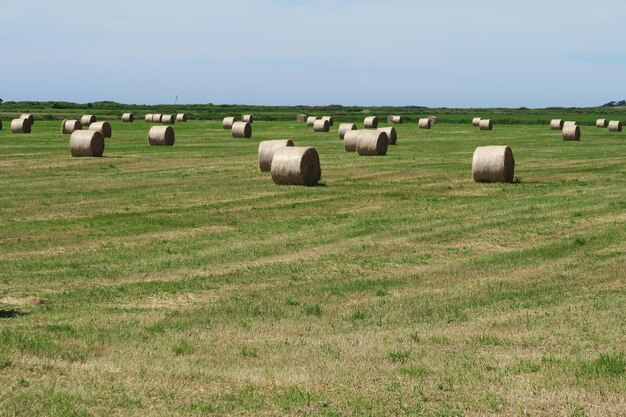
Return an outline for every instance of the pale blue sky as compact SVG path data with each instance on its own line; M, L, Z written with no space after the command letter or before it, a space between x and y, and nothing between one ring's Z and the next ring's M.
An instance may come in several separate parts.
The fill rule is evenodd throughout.
M0 98L7 100L60 100L82 102L111 100L128 103L172 103L178 94L180 103L226 103L280 105L413 105L457 107L504 107L591 106L626 97L626 3L622 0L581 1L577 0L499 0L377 1L283 0L233 1L93 0L28 0L3 4L0 8Z

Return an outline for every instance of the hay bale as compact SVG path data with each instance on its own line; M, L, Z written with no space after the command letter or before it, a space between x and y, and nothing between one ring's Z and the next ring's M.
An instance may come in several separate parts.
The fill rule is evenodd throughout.
M402 116L391 116L391 123L394 124L403 124L403 120Z
M151 123L153 118L153 114L146 114L144 117L144 121L150 123Z
M232 125L231 132L233 138L251 138L252 134L252 128L250 123L242 121L243 122L236 122Z
M418 123L419 129L430 129L431 127L431 123L429 118L422 118L418 120Z
M437 124L438 122L438 120L436 116L430 116L427 118L429 118L431 126Z
M389 143L389 141L386 133L377 129L376 131L362 131L357 140L356 149L357 153L362 156L368 156L373 155L378 156L382 156L386 155Z
M294 145L293 141L290 139L286 140L273 140L263 141L259 143L258 154L259 163L259 167L261 172L267 172L271 170L272 160L276 151L281 148L286 147L293 147Z
M608 121L605 119L597 119L596 123L596 127L599 128L606 128L608 125Z
M568 141L579 141L581 136L580 127L574 122L565 122L563 126L562 132L562 136L563 140Z
M550 123L550 126L551 130L562 130L564 123L565 122L561 119L552 119Z
M346 152L355 152L358 140L360 133L365 131L351 130L353 131L347 131L344 135L344 148Z
M610 121L608 124L608 128L609 132L621 132L622 130L622 122L620 121Z
M105 122L96 122L91 124L88 129L94 131L98 131L102 133L105 139L106 138L111 138L112 134L112 131L111 126L109 122L103 121Z
M176 115L176 121L179 122L187 122L187 114L185 113L180 113Z
M314 126L315 121L318 120L318 117L313 116L309 116L308 118L307 116L306 122L307 126L311 126L310 127Z
M31 133L31 126L30 119L26 118L21 118L17 119L13 119L11 123L11 132L17 134L27 134Z
M233 124L238 121L236 117L224 117L222 125L223 125L223 129L232 129Z
M162 115L161 122L161 123L166 124L175 124L176 120L175 116L173 115Z
M134 117L133 113L124 113L121 118L122 122L129 123L135 122L134 121Z
M307 118L307 115L305 114L298 114L296 117L296 121L301 122L305 122Z
M152 122L155 123L161 123L163 115L161 114L153 114L152 117Z
M101 157L103 153L105 145L104 135L100 131L94 130L77 130L72 133L70 137L70 149L72 157Z
M251 115L243 115L242 118L242 122L246 122L252 124L253 122L253 116Z
M148 135L148 141L151 146L173 146L175 141L175 136L174 129L170 126L155 126L150 128Z
M513 181L515 163L512 151L509 146L485 146L481 147L477 147L473 155L472 168L472 175L475 182L504 182L509 183Z
M295 185L314 186L319 182L321 175L321 170L319 156L315 148L309 147L282 147L275 152L272 160L271 169L271 175L274 183L280 185Z
M352 123L342 123L344 124L340 124L338 131L339 139L343 140L346 132L354 130L358 130L356 124Z
M31 127L34 125L35 120L33 115L29 113L23 113L25 114L21 114L19 118L26 119L28 119Z
M478 127L480 123L481 118L479 117L474 117L472 120L472 124L474 127Z
M491 120L489 119L481 119L479 123L479 129L482 130L492 130L493 126L493 124Z
M324 116L320 119L328 121L330 127L334 126L334 120L332 116Z
M394 116L387 116L387 123L389 124L393 123L393 120Z
M378 131L381 131L386 133L388 138L388 141L389 145L396 145L397 141L397 133L395 127L387 127L383 128L379 128Z
M62 125L62 134L71 134L75 131L78 130L82 130L82 126L79 120L72 119L70 120L63 120Z
M322 118L315 121L314 126L314 132L321 133L325 132L329 132L330 126L330 124L328 120Z
M378 125L378 117L376 116L369 116L364 119L364 128L369 129L377 129Z
M96 122L97 121L95 116L93 115L83 115L80 120L82 126L87 127L91 124Z

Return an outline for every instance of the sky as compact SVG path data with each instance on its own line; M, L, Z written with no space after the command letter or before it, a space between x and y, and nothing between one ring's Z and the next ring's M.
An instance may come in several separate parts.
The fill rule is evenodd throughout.
M622 0L473 0L439 0L427 2L418 0L254 0L206 1L196 0L27 0L4 3L0 8L0 97L6 101L53 100L83 103L106 100L137 104L194 103L275 105L323 105L465 107L509 107L592 106L626 98L626 3Z

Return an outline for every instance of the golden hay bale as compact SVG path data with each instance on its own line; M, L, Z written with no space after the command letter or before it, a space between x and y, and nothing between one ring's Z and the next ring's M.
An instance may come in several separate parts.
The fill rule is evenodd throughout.
M563 126L562 132L562 136L563 140L568 141L579 141L581 136L580 127L574 122L565 122Z
M271 175L274 183L280 185L295 185L314 186L319 182L321 175L321 170L319 156L315 148L309 147L282 147L275 152L272 160L271 169Z
M150 145L155 146L173 146L175 141L175 136L174 129L170 126L155 126L150 128L148 135L148 141Z
M146 114L144 117L144 121L150 123L151 123L153 118L153 114Z
M318 117L313 116L309 116L308 118L307 116L306 122L307 126L314 126L315 121L319 119Z
M383 128L379 128L378 131L381 131L386 133L388 138L388 141L389 145L396 145L397 141L397 133L395 127L387 127Z
M73 120L63 120L62 125L62 134L70 134L77 130L82 130L82 126L79 120L71 119Z
M481 118L479 117L474 117L472 120L472 124L474 127L478 127L480 123Z
M261 172L267 172L271 170L272 160L276 151L281 148L286 147L293 147L294 145L293 141L290 139L286 140L273 140L263 141L259 143L258 153L259 165Z
M330 127L334 126L334 120L332 116L324 116L320 119L328 121Z
M100 131L94 130L77 130L72 133L70 137L70 149L72 157L101 157L103 153L105 145L104 135Z
M485 146L481 147L477 147L473 155L472 168L472 175L475 182L505 182L509 183L513 181L515 163L512 151L509 146Z
M31 133L31 126L30 119L26 118L20 118L18 119L13 119L11 123L11 131L12 133L21 134L27 134Z
M564 123L565 122L561 119L552 119L550 123L550 126L551 130L562 130Z
M181 122L187 122L187 114L185 113L180 113L176 115L176 121Z
M35 121L34 117L32 114L28 113L25 113L20 115L20 118L24 119L28 119L31 127L34 125Z
M375 131L362 131L357 140L356 149L357 153L362 156L368 156L372 155L381 156L386 155L389 143L389 141L386 133L382 131L377 130Z
M606 128L608 125L608 121L605 119L597 119L596 123L596 127L599 128Z
M338 131L339 139L343 140L346 132L354 130L358 130L356 124L352 123L342 123L344 124L340 124Z
M251 115L243 115L242 118L242 122L246 122L252 124L253 122L253 116Z
M91 124L96 122L97 121L95 116L93 115L83 115L80 120L82 126L87 127Z
M431 127L431 122L429 118L422 118L418 120L418 123L419 129L430 129Z
M364 128L369 129L376 129L378 126L378 117L376 116L369 116L364 119Z
M223 124L223 129L232 129L233 124L238 121L236 117L226 117L223 119L222 126Z
M479 123L479 129L482 130L492 130L493 126L493 124L491 120L489 119L481 119Z
M608 124L608 128L609 132L621 132L622 130L622 122L620 121L610 121Z
M431 126L437 124L438 122L438 120L436 116L429 116L428 118L430 121Z
M175 124L176 119L174 115L162 115L161 122L161 123L166 124Z
M358 140L360 133L365 131L351 130L353 131L347 131L344 135L344 148L346 152L355 152Z
M121 118L122 122L129 123L135 122L134 121L134 117L133 113L124 113Z
M403 120L402 116L397 116L390 116L391 119L388 118L388 123L395 124L403 124Z
M111 126L109 122L103 121L105 122L96 122L91 124L88 129L94 131L99 131L103 134L104 138L111 138L112 134L112 130Z
M152 117L152 122L155 123L161 123L163 115L161 114L153 114Z
M252 128L250 123L242 121L243 122L236 122L232 125L231 132L233 138L251 138L252 134Z
M330 126L330 124L328 120L322 118L315 121L314 126L314 132L322 133L325 132L329 132Z
M296 121L303 122L305 122L307 118L307 115L305 114L298 114L296 117Z

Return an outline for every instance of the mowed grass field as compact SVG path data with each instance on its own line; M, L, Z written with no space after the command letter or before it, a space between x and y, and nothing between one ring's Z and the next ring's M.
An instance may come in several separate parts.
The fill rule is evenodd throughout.
M334 125L329 134L316 134L302 122L254 122L252 140L233 140L218 122L195 121L175 124L176 142L173 148L148 146L146 137L150 124L112 121L113 137L107 140L104 158L70 158L68 136L60 135L60 121L36 121L31 135L12 135L6 120L0 146L0 416L250 415L375 416L405 415L428 416L624 416L626 410L626 134L583 126L581 142L565 142L546 126L497 126L489 133L461 124L438 124L429 131L417 129L416 123L397 125L399 140L384 157L364 157L344 152ZM259 140L287 138L318 149L323 167L320 187L275 186L268 173L258 173L257 150ZM471 177L471 156L477 145L511 145L516 161L516 184L475 184Z

